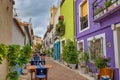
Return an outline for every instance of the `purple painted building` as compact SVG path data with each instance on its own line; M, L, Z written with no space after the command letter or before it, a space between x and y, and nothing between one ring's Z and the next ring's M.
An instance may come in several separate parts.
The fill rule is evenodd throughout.
M91 51L95 51L93 52L98 53L111 58L111 60L109 64L110 67L114 69L114 80L120 80L120 61L120 0L76 0L75 4L76 12L76 30L77 48L78 50L82 50L89 51L89 55L91 56L93 54L90 51L91 48L94 49L92 48L96 49ZM92 58L92 56L90 61L94 63L94 58L93 60ZM109 1L110 4L106 4L108 3L105 1Z

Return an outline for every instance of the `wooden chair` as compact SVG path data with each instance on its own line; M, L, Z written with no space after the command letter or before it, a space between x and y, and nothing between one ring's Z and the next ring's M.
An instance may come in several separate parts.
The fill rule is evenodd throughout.
M110 79L113 80L113 73L114 73L112 68L105 67L107 68L101 68L98 75L98 80L100 80L102 76L109 76Z

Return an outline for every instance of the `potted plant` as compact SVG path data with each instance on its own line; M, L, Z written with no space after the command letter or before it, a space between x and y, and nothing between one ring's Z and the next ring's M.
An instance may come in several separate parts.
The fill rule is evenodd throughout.
M104 4L106 8L107 10L109 6L110 7L112 4L112 0L106 0L104 3Z
M86 64L88 62L89 58L89 56L87 52L82 52L82 55L80 59L81 63L80 64L81 69L83 73L87 73L87 70L88 68Z
M68 61L70 65L71 68L74 69L77 63L78 65L79 62L78 57L78 53L76 51L75 49L75 51L71 51L69 54L69 59L68 60L70 61Z
M63 36L65 32L65 28L64 17L63 15L59 16L58 21L58 23L56 25L56 32L58 36Z
M99 6L99 7L95 9L95 13L94 14L96 15L100 13L100 15L103 14L104 7L103 6Z
M98 69L108 67L108 64L106 64L110 62L110 58L108 57L102 56L98 56L95 61L95 64Z
M75 65L78 64L79 60L78 59L78 52L76 50L75 43L74 45L73 41L69 40L67 40L67 44L66 44L64 49L63 52L63 56L64 62L65 60L67 64L68 63L70 67L75 68ZM74 63L74 67L72 66Z

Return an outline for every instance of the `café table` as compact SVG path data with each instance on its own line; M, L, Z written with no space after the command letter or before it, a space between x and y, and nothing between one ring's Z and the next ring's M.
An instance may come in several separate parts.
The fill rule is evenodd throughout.
M28 65L27 68L29 70L31 74L31 80L33 80L33 72L36 72L36 65ZM43 66L47 69L47 73L48 73L48 69L53 67L51 66L53 65L47 64ZM46 76L47 76L47 75L46 74Z

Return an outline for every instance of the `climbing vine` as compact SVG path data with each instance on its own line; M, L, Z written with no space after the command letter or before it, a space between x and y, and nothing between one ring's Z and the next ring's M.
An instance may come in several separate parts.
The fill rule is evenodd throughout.
M22 47L21 47L18 45L10 45L8 46L4 44L0 44L0 65L5 57L6 58L8 62L8 69L9 71L6 77L6 80L18 80L18 70L17 72L18 68L18 67L22 67L23 66L27 63L28 63L29 60L31 56L32 52L31 46L30 45L26 45Z

